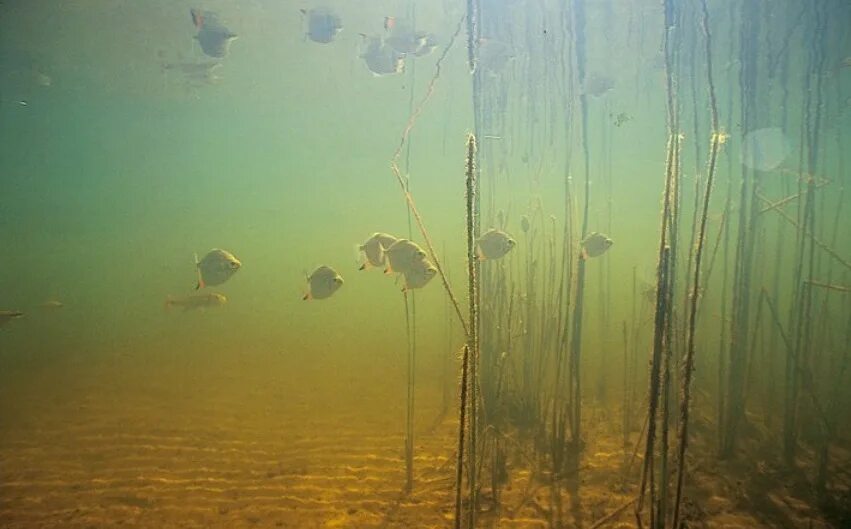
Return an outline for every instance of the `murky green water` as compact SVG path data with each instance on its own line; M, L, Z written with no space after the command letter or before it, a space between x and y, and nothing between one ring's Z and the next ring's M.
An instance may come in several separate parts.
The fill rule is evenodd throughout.
M468 320L465 202L466 134L477 135L478 233L498 227L517 243L503 258L476 262L481 291L478 378L468 382L467 439L461 512L477 512L476 527L588 527L641 495L642 522L672 527L683 367L693 341L694 363L682 516L687 527L844 527L851 518L849 424L851 248L847 156L851 118L851 11L844 1L792 2L700 2L483 0L471 3L477 24L467 25L467 2L326 2L344 26L330 44L316 43L306 33L313 3L270 2L6 2L0 8L0 300L0 354L0 525L11 527L453 527L463 328ZM376 269L361 271L357 245L378 231L416 240L441 271L423 288L403 296L404 279ZM191 311L163 307L169 298L193 295L197 276L193 255L226 248L243 263L232 279L208 289L228 297L225 306ZM364 62L365 35L389 40L410 23L438 42L433 52L404 57L404 72L374 76ZM335 268L345 282L329 299L305 301L306 275L322 264ZM215 20L237 35L224 58L205 56L194 36ZM708 175L712 175L694 329L688 327L700 222ZM432 245L412 218L390 162L397 162ZM582 257L583 240L594 231L614 241L602 255ZM662 224L673 265L669 282L657 278ZM668 371L654 414L649 382ZM633 505L606 523L634 527ZM459 321L440 276L446 276L464 322ZM655 416L656 438L647 438L647 415ZM468 45L479 62L470 74ZM656 480L642 488L642 468ZM709 29L710 84L704 18ZM663 425L670 427L667 461Z

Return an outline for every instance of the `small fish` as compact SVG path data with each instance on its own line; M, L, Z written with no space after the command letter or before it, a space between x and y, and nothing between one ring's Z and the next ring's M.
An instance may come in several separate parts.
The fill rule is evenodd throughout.
M212 12L193 9L190 11L193 23L198 31L197 35L194 37L198 42L203 52L210 57L219 58L224 58L228 53L231 42L237 38L237 35L219 22L217 16Z
M52 79L49 75L37 70L33 70L33 80L36 85L43 87L48 87L52 86Z
M590 74L585 80L584 92L586 95L590 95L594 97L598 97L602 96L614 88L614 81L609 77L597 74Z
M385 251L386 260L387 266L384 273L404 273L411 268L412 265L426 257L426 253L418 244L406 239L399 239Z
M307 280L308 292L303 296L302 300L321 299L326 299L335 293L344 283L343 279L333 268L324 265L319 267L307 276Z
M41 304L40 308L44 309L53 310L62 308L65 306L61 301L53 299L55 300L49 300Z
M524 233L528 233L531 227L530 221L528 216L526 215L522 215L520 221L521 229Z
M497 77L514 58L511 48L505 42L490 38L482 38L478 40L479 46L479 54L477 67L481 67L483 71L491 77Z
M365 258L365 262L360 266L359 270L364 270L373 267L382 267L385 263L385 253L398 239L390 234L376 232L363 244L358 247L359 251L362 252Z
M431 33L427 33L423 36L420 47L414 52L414 56L420 57L428 55L434 51L439 44L437 37Z
M480 260L493 260L501 258L507 254L517 244L508 234L501 230L495 229L490 229L479 237L477 244L477 253Z
M620 127L632 119L630 115L625 112L620 112L622 113L617 114L614 118L613 124L618 127Z
M428 43L429 34L421 31L415 31L408 23L394 23L389 35L384 41L395 50L402 54L409 54L418 55Z
M169 309L173 307L183 307L183 311L187 311L197 309L204 309L212 307L218 307L224 305L228 301L225 295L217 293L204 293L202 294L195 294L180 298L168 297L165 302L165 308Z
M22 317L23 313L19 311L9 310L0 310L0 327L4 326L5 324L14 319Z
M601 255L607 251L612 246L613 242L611 239L604 235L596 232L591 232L582 242L582 251L581 258L586 259L590 257L596 257Z
M404 64L405 54L400 53L384 42L382 38L378 36L368 36L362 34L364 41L363 51L359 57L364 60L367 67L375 77L399 74L404 71Z
M331 43L343 28L341 19L331 8L319 7L308 10L301 9L300 12L307 17L307 29L306 36L311 40L318 43Z
M20 100L16 103L20 106L28 106L28 102L25 100Z
M421 288L425 286L437 273L437 268L426 258L422 258L411 265L403 274L404 280L404 286L403 291Z
M196 253L195 260L198 277L198 281L195 288L196 290L210 286L220 285L226 281L241 268L241 262L231 253L225 250L219 249L212 249L199 261Z

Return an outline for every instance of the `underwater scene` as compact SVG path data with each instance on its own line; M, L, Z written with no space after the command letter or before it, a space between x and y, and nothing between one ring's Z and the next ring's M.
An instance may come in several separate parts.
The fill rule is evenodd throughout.
M581 529L783 528L840 529L851 525L851 2L832 0L1 0L0 13L0 283L0 528Z

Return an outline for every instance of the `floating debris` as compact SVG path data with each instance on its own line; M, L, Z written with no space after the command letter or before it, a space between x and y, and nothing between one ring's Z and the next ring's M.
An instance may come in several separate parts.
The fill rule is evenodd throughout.
M177 298L169 296L165 302L165 306L168 310L173 307L182 307L184 311L199 309L204 309L214 307L219 307L225 304L228 300L224 295L217 293L205 293L201 294L196 294Z
M341 17L328 7L319 7L308 10L301 9L300 12L307 17L307 27L306 36L314 42L326 44L333 41L343 28Z
M307 284L308 292L303 296L303 300L320 299L326 299L335 293L344 283L343 279L333 268L324 265L319 267L307 276Z
M198 282L196 286L196 290L210 286L214 286L222 284L232 277L241 267L241 262L231 253L225 250L219 249L212 249L199 261L196 253L195 258L196 267L198 274Z

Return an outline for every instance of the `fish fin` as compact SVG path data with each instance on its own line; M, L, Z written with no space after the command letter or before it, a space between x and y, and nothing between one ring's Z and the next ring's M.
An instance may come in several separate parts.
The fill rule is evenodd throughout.
M479 246L477 244L476 251L476 256L479 261L484 261L488 259L486 257Z
M303 301L311 300L312 298L311 294L308 292L309 293L305 293L302 298Z
M303 9L299 9L299 12L303 15L307 15L307 10L302 8Z
M195 287L195 291L200 289L205 288L206 285L204 281L199 267L200 261L199 262L197 251L194 255L195 265L198 279Z
M587 260L589 256L588 255L587 251L584 247L580 253L580 257L579 255L580 260Z
M368 264L366 261L365 263L361 264L358 270L362 271L367 269L368 268Z

